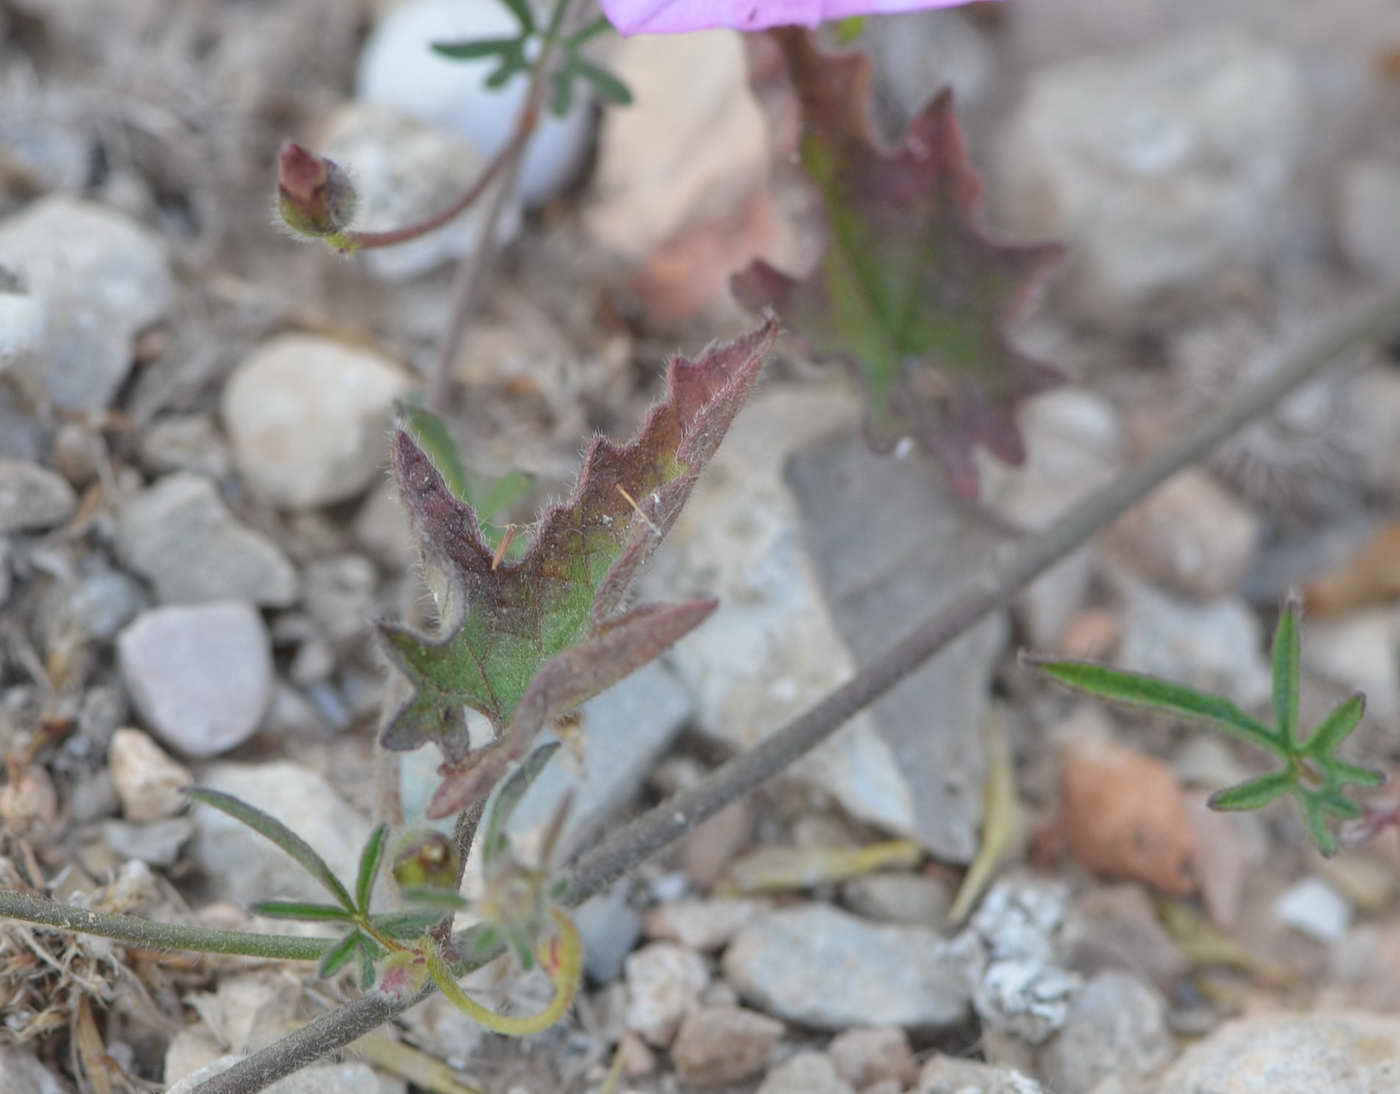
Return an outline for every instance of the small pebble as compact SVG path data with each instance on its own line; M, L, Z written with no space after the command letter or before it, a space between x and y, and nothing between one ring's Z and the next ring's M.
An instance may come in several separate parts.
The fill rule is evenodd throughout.
M77 498L73 488L58 474L37 464L15 459L0 459L0 534L22 531L43 531L66 521L76 510Z
M1351 924L1352 909L1345 897L1330 883L1319 877L1308 877L1291 887L1278 898L1274 910L1277 919L1319 941L1328 943L1337 942L1344 937Z
M681 1081L697 1087L719 1087L741 1082L760 1072L766 1065L770 1053L783 1033L783 1024L769 1017L738 1007L708 1007L686 1014L670 1052Z
M830 1058L822 1053L802 1050L767 1075L755 1094L856 1094L856 1089L841 1076Z
M150 821L173 815L183 807L186 801L184 790L193 784L193 777L189 771L170 757L146 734L138 729L118 729L112 736L108 759L114 787L124 815L128 821Z
M828 1049L838 1071L845 1079L862 1091L879 1082L888 1081L900 1085L912 1082L916 1071L914 1059L907 1035L900 1027L868 1027L852 1029L836 1035Z
M629 956L626 962L626 977L628 989L627 1028L637 1031L652 1045L665 1048L674 1037L685 1014L698 1007L699 997L710 981L710 973L703 959L691 950L670 942L653 942Z

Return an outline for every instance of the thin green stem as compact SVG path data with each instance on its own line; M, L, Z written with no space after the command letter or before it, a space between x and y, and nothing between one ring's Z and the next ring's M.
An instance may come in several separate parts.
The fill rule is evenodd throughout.
M249 956L270 959L318 961L339 938L300 937L246 932L226 931L187 925L163 923L124 915L92 911L12 889L0 889L0 917L20 920L45 926L115 939L146 949L171 951L178 950Z
M766 740L717 769L692 788L667 800L626 826L581 861L570 878L565 904L576 905L711 815L780 772L842 727L853 715L882 696L972 626L1009 603L1026 586L1182 468L1198 460L1227 437L1344 358L1346 351L1400 331L1400 286L1396 284L1302 346L1262 380L1239 391L1174 445L1107 485L989 570L986 580L920 626L848 681ZM376 992L326 1014L202 1085L194 1094L252 1094L408 1010L434 991L430 984L411 999L395 999ZM476 968L495 954L467 963Z

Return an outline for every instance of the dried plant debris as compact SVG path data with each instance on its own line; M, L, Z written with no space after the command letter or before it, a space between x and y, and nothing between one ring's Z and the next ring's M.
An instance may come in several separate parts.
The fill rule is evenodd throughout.
M393 624L380 628L390 657L412 684L412 695L385 728L381 742L390 749L409 750L433 741L443 749L447 779L429 806L429 816L449 815L490 787L509 762L521 756L537 729L648 662L706 618L715 606L708 600L621 610L623 595L632 578L673 524L695 481L749 395L778 331L772 318L745 338L709 349L696 363L675 357L668 366L666 397L651 410L637 438L623 447L598 437L589 448L577 484L567 501L549 508L521 540L530 544L518 561L511 561L484 535L477 512L453 487L412 431L401 426L392 437L392 462L400 493L422 546L427 574L442 616L441 637L427 636ZM499 736L494 746L472 753L464 717L465 706L485 714Z
M980 444L1007 463L1021 464L1026 453L1015 415L1020 401L1060 382L1059 371L1016 350L1009 329L1032 303L1044 271L1060 258L1060 246L1012 244L996 240L980 227L981 182L971 164L949 91L942 92L914 121L898 148L882 148L870 122L871 69L868 57L857 53L824 54L805 30L776 31L802 109L800 160L824 202L828 243L819 266L800 281L758 261L734 279L735 293L745 305L771 305L816 354L846 360L860 377L868 397L868 433L873 444L883 451L910 436L942 463L954 488L964 496L976 496L979 481L972 451Z

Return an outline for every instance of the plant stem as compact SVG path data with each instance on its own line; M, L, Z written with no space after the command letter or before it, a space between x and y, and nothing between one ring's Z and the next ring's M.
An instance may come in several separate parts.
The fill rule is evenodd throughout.
M443 414L449 403L453 367L460 353L468 323L474 313L481 288L496 256L498 225L507 205L512 200L524 152L538 123L543 104L550 64L571 0L556 0L541 43L540 52L532 67L526 100L517 116L514 134L505 149L500 182L487 207L477 245L459 264L451 289L451 310L436 369L429 379L427 406L436 412Z
M1395 286L1308 342L1260 382L1244 388L1172 447L1119 477L992 567L975 588L923 624L847 682L769 738L715 770L694 787L671 798L628 825L581 861L572 875L566 902L574 906L695 825L778 773L840 728L849 718L888 691L968 628L1007 604L1033 580L1177 472L1205 455L1211 448L1340 359L1346 351L1400 331L1400 286ZM416 996L398 1001L375 993L328 1013L202 1085L195 1094L250 1094L341 1047L426 998L431 987Z
M187 925L163 923L130 916L92 911L12 889L0 889L0 918L9 918L61 929L107 937L150 950L180 950L256 957L269 959L318 961L338 938L309 938L248 932L233 932Z

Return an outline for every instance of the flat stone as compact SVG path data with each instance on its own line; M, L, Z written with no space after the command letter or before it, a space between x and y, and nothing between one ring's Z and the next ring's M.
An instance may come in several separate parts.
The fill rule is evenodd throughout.
M170 312L174 299L174 287L164 246L159 237L122 214L93 203L57 193L30 203L24 210L0 222L0 265L17 274L46 311L45 348L39 356L49 393L57 406L67 410L96 410L106 406L128 373L133 358L132 343L136 334Z
M783 1024L769 1017L738 1007L705 1007L685 1015L670 1051L680 1081L693 1086L707 1088L726 1086L746 1080L763 1070L784 1029Z
M823 1053L803 1050L769 1073L755 1094L856 1094L855 1088L841 1077L831 1059Z
M970 956L964 949L923 928L869 924L828 905L811 903L791 906L757 920L740 932L723 957L724 976L748 999L764 1011L799 1024L832 1031L870 1024L939 1028L955 1025L967 1016L972 990Z
M1395 1079L1400 1073L1400 1017L1324 1011L1305 1014L1272 1014L1230 1021L1187 1049L1154 1085L1150 1094L1280 1094L1318 1094L1323 1091L1339 1094L1388 1094L1395 1089Z
M624 961L633 950L642 932L642 918L629 899L629 885L619 882L603 893L594 896L573 911L573 917L584 943L584 970L592 980L601 984L613 983L622 972Z
M1061 285L1074 309L1094 320L1122 326L1141 322L1141 307L1166 294L1202 293L1221 270L1270 258L1285 225L1286 191L1300 163L1308 112L1300 69L1288 52L1235 30L1217 29L1161 41L1148 49L1068 62L1031 73L1025 98L1001 132L995 170L1000 225L1025 238L1058 238L1070 244L1070 257Z
M948 885L936 879L915 874L877 873L851 880L843 886L843 898L851 910L864 917L884 922L924 926L940 932L944 929L952 898Z
M231 473L231 459L227 444L212 417L206 414L192 414L158 418L140 432L137 448L138 455L143 465L151 472L158 475L187 470L220 481Z
M1039 1075L1058 1094L1089 1094L1099 1081L1112 1075L1126 1079L1150 1074L1172 1060L1175 1048L1173 1035L1168 1027L1166 1002L1155 989L1128 974L1109 970L1095 976L1075 995L1064 1024L1057 1035L1042 1049L1039 1058Z
M859 431L834 434L796 449L788 461L786 478L797 501L803 524L803 539L839 632L858 663L870 663L913 626L964 594L970 579L980 574L996 541L984 527L966 520L941 487L937 470L923 461L901 461L874 454ZM979 847L985 766L982 724L986 716L992 669L1008 633L1004 618L994 615L963 634L868 709L870 716L897 763L903 799L912 803L912 826L901 828L942 860L968 863ZM874 813L879 786L858 784L866 797L861 814Z
M76 511L77 497L69 483L56 473L37 464L19 460L0 459L0 533L47 530L67 520Z
M344 802L324 778L292 763L281 761L259 764L216 762L199 771L199 785L234 795L291 825L327 862L341 879L353 879L360 852L371 830L370 821ZM208 899L246 904L269 899L325 900L324 889L281 850L258 833L216 809L197 805L190 814L196 825L196 836L189 857L202 868Z
M914 1080L916 1069L914 1059L907 1035L900 1027L855 1027L836 1036L827 1049L839 1074L862 1092L873 1084L883 1081L894 1081L900 1089Z
M670 942L653 942L632 954L626 961L628 996L626 1027L639 1033L652 1045L664 1048L673 1039L685 1015L699 1007L699 998L711 979L704 960L692 951Z
M102 826L102 835L108 846L115 852L128 858L142 861L152 866L167 868L173 866L178 859L180 850L194 833L194 823L186 818L171 818L142 824L113 820L106 821Z
M966 1094L969 1090L979 1094L1049 1094L1038 1082L1017 1071L979 1062L940 1055L936 1055L924 1064L914 1094Z
M284 552L271 539L239 522L222 501L214 484L204 477L182 472L164 477L121 507L116 534L116 549L128 567L154 583L159 599L166 604L238 599L272 607L286 607L299 596L299 583L295 568Z
M391 421L393 401L411 388L409 378L388 359L375 352L308 335L282 335L263 344L237 366L223 392L222 414L239 474L251 490L271 504L297 509L312 508L353 497L363 491L386 463L386 434Z
M271 698L273 674L269 636L257 611L242 601L217 601L203 604L167 606L144 612L117 637L118 662L124 683L151 731L177 751L193 757L212 757L243 743L256 731Z
M108 761L114 788L127 820L135 822L151 821L174 815L186 805L185 790L193 784L193 777L189 770L168 756L147 734L135 729L123 728L115 731L110 741Z
M691 949L703 952L720 948L729 942L745 925L772 908L767 902L742 899L713 899L709 900L684 900L658 905L649 912L645 921L646 934L652 938L674 941Z
M1164 993L1173 992L1179 980L1189 972L1189 962L1158 920L1151 902L1141 887L1128 883L1094 889L1082 895L1070 909L1061 936L1069 966L1082 974L1091 976L1104 969L1121 969L1146 979Z

